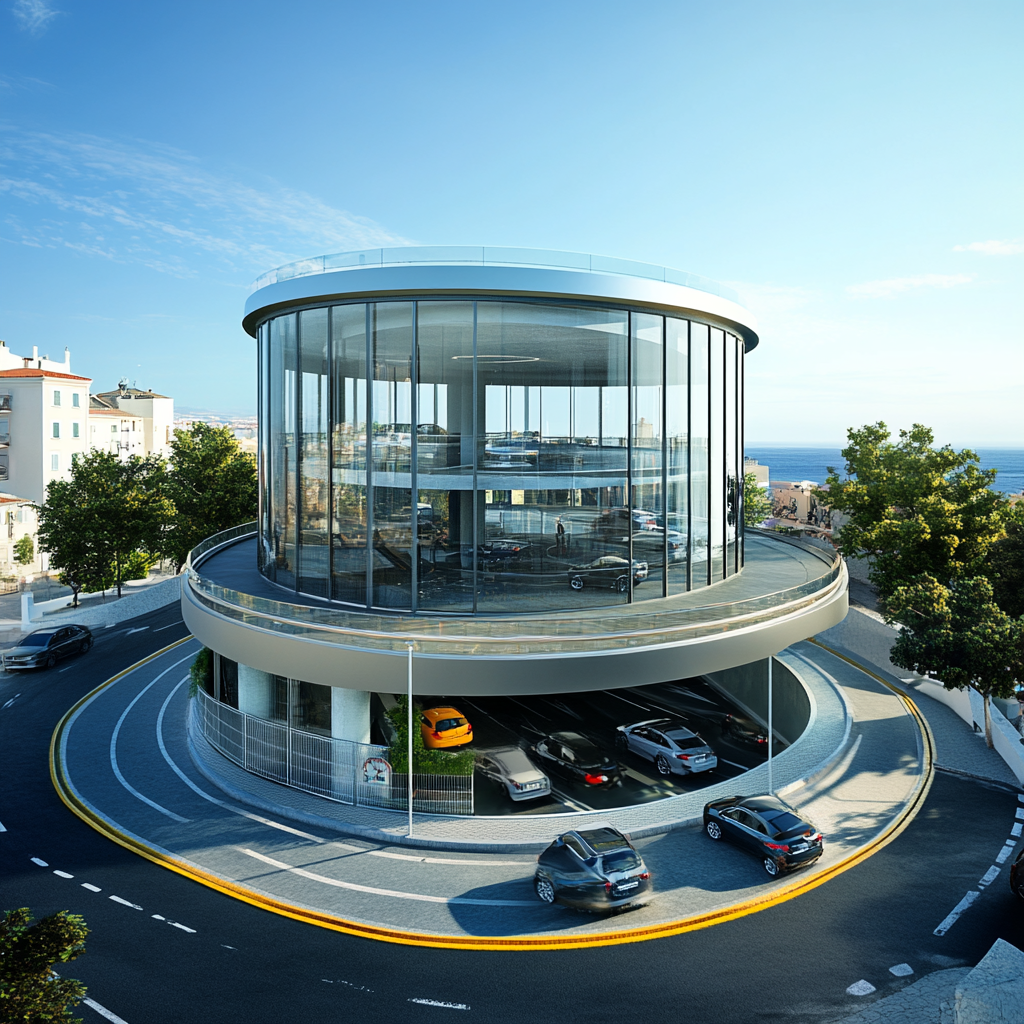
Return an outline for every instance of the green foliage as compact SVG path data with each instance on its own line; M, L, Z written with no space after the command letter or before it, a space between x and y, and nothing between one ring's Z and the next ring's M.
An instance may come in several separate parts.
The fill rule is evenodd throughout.
M1024 615L1024 501L1020 501L1011 507L1004 536L994 543L989 552L986 567L986 575L992 584L995 602L1008 614L1017 617Z
M196 422L189 430L174 430L168 479L168 493L176 509L173 528L168 537L167 552L179 570L195 546L213 534L257 518L257 476L254 456L243 452L229 429Z
M898 589L926 573L945 585L980 574L991 544L1001 535L1008 510L1007 500L989 489L996 471L980 469L975 452L933 447L933 432L917 423L908 431L901 431L897 442L890 441L890 433L884 422L848 430L848 445L842 452L846 476L841 479L836 469L829 466L828 491L816 491L817 498L849 519L837 533L836 544L846 558L874 558L868 576L877 589L883 608Z
M60 570L61 580L74 589L76 605L79 589L96 590L115 586L120 597L126 562L139 550L157 554L162 548L166 528L174 513L174 506L166 495L166 475L163 461L152 456L144 459L134 456L125 462L109 452L93 451L73 459L71 480L54 480L48 485L46 501L39 510L39 536L41 545L50 552L52 564Z
M755 474L749 473L744 476L744 493L743 516L745 526L755 527L771 516L773 508L770 492L759 485Z
M153 566L158 560L145 551L137 550L129 554L124 561L121 574L124 581L146 579Z
M80 916L63 911L48 916L33 924L29 908L20 908L6 912L0 924L0 1020L14 1024L40 1024L44 1022L62 1022L66 1024L80 1024L80 1018L72 1018L69 1010L85 997L86 987L78 980L58 978L52 970L55 963L65 963L75 959L84 952L88 929Z
M203 647L196 656L190 668L190 675L189 698L194 698L200 689L212 694L213 678L213 657L212 652L209 648Z
M33 562L35 555L34 543L32 537L26 534L21 537L14 545L16 560L19 565L27 565Z
M940 680L947 689L972 687L985 697L986 743L992 747L989 703L990 697L1010 698L1024 676L1024 619L1010 617L995 604L992 585L983 576L960 580L947 587L931 576L923 575L911 584L898 588L888 601L887 612L888 620L901 622L903 627L891 651L893 664Z
M419 774L472 775L474 763L474 752L465 750L456 752L426 748L419 723L419 710L414 703L413 718L413 754L414 772ZM386 713L398 732L395 741L389 749L388 759L395 773L404 775L408 770L408 760L407 697L403 695Z

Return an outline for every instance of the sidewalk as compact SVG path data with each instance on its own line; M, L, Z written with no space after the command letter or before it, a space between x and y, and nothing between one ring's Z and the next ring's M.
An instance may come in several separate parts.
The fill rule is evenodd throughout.
M456 819L416 815L416 850L404 845L405 815L332 804L250 776L201 743L194 746L203 774L192 760L186 735L187 669L199 644L189 640L137 667L85 699L64 722L54 754L63 799L95 827L147 857L266 908L367 937L472 948L574 946L636 940L701 927L794 896L864 857L922 798L930 768L930 742L903 700L876 680L813 644L798 644L782 655L807 683L816 709L804 737L776 759L776 785L827 835L826 853L813 868L770 882L758 862L735 847L711 843L699 828L699 812L718 786L647 805L589 816L571 815L524 819ZM597 819L631 830L654 878L655 894L648 904L614 916L585 915L539 903L532 889L536 849L567 828ZM722 785L728 791L764 792L764 767Z

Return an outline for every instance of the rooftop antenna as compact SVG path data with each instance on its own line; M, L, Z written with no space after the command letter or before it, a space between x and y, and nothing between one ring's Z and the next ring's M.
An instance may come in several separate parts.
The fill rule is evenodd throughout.
M128 397L128 391L129 379L126 377L121 377L118 382L118 388L121 397Z

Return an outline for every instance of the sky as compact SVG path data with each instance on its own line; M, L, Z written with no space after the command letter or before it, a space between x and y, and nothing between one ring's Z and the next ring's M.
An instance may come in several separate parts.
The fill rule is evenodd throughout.
M238 415L255 412L255 346L239 325L250 284L260 273L296 258L382 245L429 244L509 245L589 252L667 265L716 279L737 289L759 325L760 345L747 357L747 443L838 446L850 427L883 420L894 430L919 422L932 426L939 444L1024 447L1024 351L1020 311L1024 266L1024 66L1019 59L1024 3L1009 2L647 2L392 3L179 1L171 4L86 0L4 0L0 5L0 336L18 354L72 352L72 368L108 390L122 376L175 398L178 408Z

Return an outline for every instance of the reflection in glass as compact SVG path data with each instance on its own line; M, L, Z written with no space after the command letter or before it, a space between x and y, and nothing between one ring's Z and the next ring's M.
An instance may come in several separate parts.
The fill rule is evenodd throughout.
M293 588L295 584L296 514L296 379L297 353L296 315L292 314L271 321L270 344L271 385L270 396L270 432L272 500L271 519L272 551L272 578L281 585Z
M417 608L469 612L473 610L474 480L473 451L474 420L473 355L474 311L472 302L417 302L417 386L418 568Z
M331 593L332 599L365 605L367 601L366 567L367 561L366 440L366 307L361 304L334 307L331 312L332 386L331 393L332 466Z
M689 406L688 383L688 321L672 318L665 318L666 377L667 496L667 591L669 595L684 592L687 588L688 485L688 422Z
M321 597L327 597L328 565L328 345L328 309L303 310L299 315L299 410L300 438L298 446L299 472L299 524L298 591Z
M690 447L692 523L692 561L691 582L693 590L705 586L710 582L708 551L709 547L709 433L711 428L709 406L709 330L708 325L690 322L691 430Z
M737 349L735 336L726 334L725 339L725 456L726 548L725 575L731 575L737 571L737 514L739 506L739 484L737 468L736 366Z
M270 328L269 322L259 327L258 336L258 461L257 465L258 483L258 522L257 565L260 572L268 574L272 559L272 545L268 483L270 478L269 459L270 453L268 441L270 420L269 403L270 360L268 343Z
M385 302L371 305L373 378L372 382L370 416L372 424L372 555L369 572L373 605L399 609L411 609L412 561L411 485L412 421L412 364L413 304L409 302Z
M662 452L664 435L662 407L663 335L663 317L634 312L631 318L632 395L631 400L632 430L631 466L632 510L632 558L647 563L648 574L643 586L634 587L632 600L663 597L665 582L665 547L667 540L664 496L662 489Z
M710 467L709 471L711 578L712 582L720 581L725 575L724 545L725 539L725 497L724 490L725 472L724 401L724 331L712 327L710 334L709 362L710 370Z
M478 487L484 499L484 520L477 552L477 610L504 611L589 607L627 601L631 574L628 553L631 528L627 503L628 404L627 313L618 311L510 302L479 302L477 326L478 399L483 398L477 444Z

